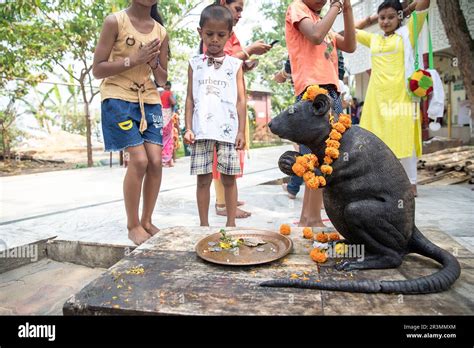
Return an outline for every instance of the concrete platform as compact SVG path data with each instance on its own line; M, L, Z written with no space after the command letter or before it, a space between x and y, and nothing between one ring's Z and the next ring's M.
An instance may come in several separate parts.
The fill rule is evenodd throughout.
M293 229L291 236L294 243L293 251L287 257L265 265L245 267L222 266L209 263L199 258L194 251L195 244L206 235L216 232L219 228L183 227L167 228L130 254L67 301L64 306L64 315L152 314L161 315L434 315L469 315L474 313L474 295L472 291L474 280L474 255L462 245L437 229L426 229L422 232L438 245L456 254L462 265L462 276L447 292L425 295L366 294L342 293L304 289L274 288L263 288L259 286L262 281L277 278L290 278L291 274L305 275L312 280L336 279L370 279L403 280L433 273L439 268L437 263L422 256L409 255L399 269L340 272L334 269L335 259L331 259L325 264L318 267L308 256L312 242L302 237L301 228ZM129 274L134 267L143 267L143 273Z

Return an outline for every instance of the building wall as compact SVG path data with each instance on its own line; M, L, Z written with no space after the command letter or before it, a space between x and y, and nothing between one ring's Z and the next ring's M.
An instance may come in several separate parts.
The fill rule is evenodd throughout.
M445 57L454 55L450 47L439 12L436 0L431 0L431 5L429 11L429 24L435 55L435 67L443 78L445 74L457 76L457 80L451 85L451 98L453 121L455 124L457 118L459 103L465 99L465 92L460 75L459 69L452 65L453 60ZM366 71L371 69L371 63L370 50L365 46L358 44L357 49L353 54L344 54L346 68L351 75L355 75L355 91L354 96L360 100L364 100L368 84L369 75ZM362 1L352 0L355 20L357 21L370 15L376 12L381 0L364 0ZM461 0L461 7L464 14L472 37L474 37L474 0ZM339 15L332 29L339 31L343 31L343 17ZM364 30L371 32L382 33L377 23ZM420 41L424 41L424 53L428 52L427 40L422 38ZM425 26L421 36L427 39L427 26ZM445 84L444 88L447 99L448 94L449 85ZM437 57L436 53L442 57Z
M433 47L434 52L440 51L450 47L440 16L436 1L432 0L429 12L430 21L429 25L432 37ZM357 74L370 69L370 53L369 49L362 45L358 44L357 50L352 54L348 54L344 53L346 67L351 74ZM370 15L375 13L382 0L364 0L362 1L353 1L353 8L355 21L365 18ZM474 37L474 1L470 0L461 0L461 7L465 16L467 23L469 29L472 37ZM333 29L338 32L343 31L343 16L338 16L334 24ZM368 31L382 33L377 23L366 29ZM427 46L425 43L424 51L428 52ZM426 35L426 25L424 29Z
M271 95L265 93L253 92L249 92L249 103L254 109L256 113L256 121L257 125L264 125L268 123L271 119Z

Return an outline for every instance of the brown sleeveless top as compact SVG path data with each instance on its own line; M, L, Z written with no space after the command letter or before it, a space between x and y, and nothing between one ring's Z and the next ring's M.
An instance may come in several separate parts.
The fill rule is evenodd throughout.
M142 118L144 122L144 115L143 104L161 104L161 99L156 87L151 78L152 71L149 65L145 63L125 71L119 74L105 78L100 86L101 98L102 101L109 98L113 98L131 102L139 102L142 110ZM110 55L109 61L122 60L126 59L138 51L141 46L157 38L163 41L166 35L166 29L155 21L154 29L148 34L140 33L132 24L130 18L124 10L113 14L116 16L118 24L118 34ZM146 127L146 120L145 125L140 127L143 132Z

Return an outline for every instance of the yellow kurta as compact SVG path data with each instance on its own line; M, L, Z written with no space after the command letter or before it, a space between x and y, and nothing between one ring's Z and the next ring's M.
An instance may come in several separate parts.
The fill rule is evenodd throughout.
M414 103L407 91L407 82L405 78L404 46L402 37L396 34L386 37L382 35L358 30L356 36L358 42L370 48L372 67L370 79L361 117L360 126L372 132L385 142L398 158L412 157L414 149L417 156L421 156L422 145L421 140L421 120L419 103ZM423 12L417 12L418 33L420 31L426 17L427 11ZM413 46L413 15L407 23L410 36L410 40Z

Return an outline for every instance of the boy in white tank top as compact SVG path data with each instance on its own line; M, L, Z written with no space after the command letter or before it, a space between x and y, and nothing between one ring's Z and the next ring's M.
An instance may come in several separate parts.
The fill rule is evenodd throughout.
M204 9L201 15L199 32L204 44L208 49L206 53L190 58L188 72L188 84L185 113L186 131L184 138L185 142L191 145L191 174L197 175L197 200L201 226L209 226L208 217L214 146L217 150L217 168L220 173L224 187L227 210L227 221L226 226L235 226L235 222L237 195L235 176L241 172L239 157L237 150L243 149L245 145L245 114L246 102L242 74L242 60L224 54L224 46L232 33L233 21L233 16L227 8L217 5L210 5Z

